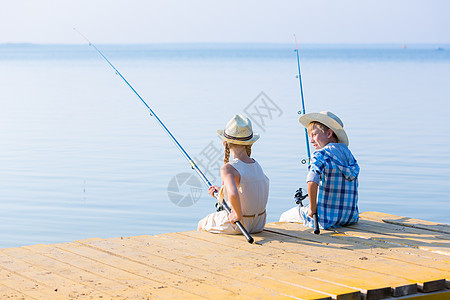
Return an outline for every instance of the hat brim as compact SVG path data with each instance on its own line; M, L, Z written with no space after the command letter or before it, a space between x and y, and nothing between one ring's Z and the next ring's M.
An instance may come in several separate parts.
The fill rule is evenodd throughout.
M226 141L233 144L244 145L250 145L257 141L260 137L261 136L257 133L253 133L253 135L251 139L243 141L241 140L230 139L224 136L224 130L217 130L217 134L220 136L223 141Z
M325 125L331 129L336 134L339 143L342 143L348 146L349 144L348 136L343 128L337 121L330 117L326 115L319 113L310 113L304 115L299 118L299 122L305 127L308 127L309 124L314 121L319 122Z

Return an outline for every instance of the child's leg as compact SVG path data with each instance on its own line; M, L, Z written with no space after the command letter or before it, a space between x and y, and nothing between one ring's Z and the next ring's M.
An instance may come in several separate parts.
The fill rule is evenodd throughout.
M200 220L198 224L198 230L209 231L207 232L217 233L236 234L240 234L240 231L237 226L231 223L228 219L228 214L225 210L213 213Z
M203 229L205 221L206 223L206 218L208 218L206 217L202 219L198 222L197 232L198 231L204 230Z
M296 222L303 223L303 219L300 213L300 207L298 206L295 207L282 213L279 220L281 222Z

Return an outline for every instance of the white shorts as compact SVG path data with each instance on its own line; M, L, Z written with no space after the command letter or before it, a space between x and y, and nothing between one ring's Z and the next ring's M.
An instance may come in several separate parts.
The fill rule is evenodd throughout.
M294 222L303 223L304 221L300 213L300 210L306 211L306 215L307 214L308 208L308 206L302 206L304 207L297 206L293 208L286 211L282 213L280 217L279 222Z

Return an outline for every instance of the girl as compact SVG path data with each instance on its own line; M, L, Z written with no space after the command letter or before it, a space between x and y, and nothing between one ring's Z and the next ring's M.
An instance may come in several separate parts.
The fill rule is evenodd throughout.
M269 189L269 180L264 173L257 161L250 157L252 144L259 139L259 134L253 132L251 122L249 119L241 115L236 115L228 123L225 130L217 130L218 135L222 138L225 149L224 165L221 168L220 172L222 180L222 188L215 186L208 188L208 193L214 197L214 193L219 191L230 204L232 213L228 215L226 211L221 211L210 214L198 222L198 230L203 230L215 233L240 234L241 232L234 223L239 220L249 233L259 232L263 230L266 220L266 207L268 199ZM229 162L230 153L235 160Z

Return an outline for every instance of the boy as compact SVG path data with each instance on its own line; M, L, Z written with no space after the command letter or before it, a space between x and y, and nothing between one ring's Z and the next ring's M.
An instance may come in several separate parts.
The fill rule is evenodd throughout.
M310 141L316 150L312 155L307 178L307 188L310 201L310 206L296 207L283 213L280 217L280 222L301 222L306 226L313 227L313 214L317 211L319 222L319 228L324 229L348 225L355 223L359 220L359 213L357 204L358 198L358 182L359 166L348 147L349 142L341 120L332 112L323 112L306 114L299 118L299 122L307 128Z

